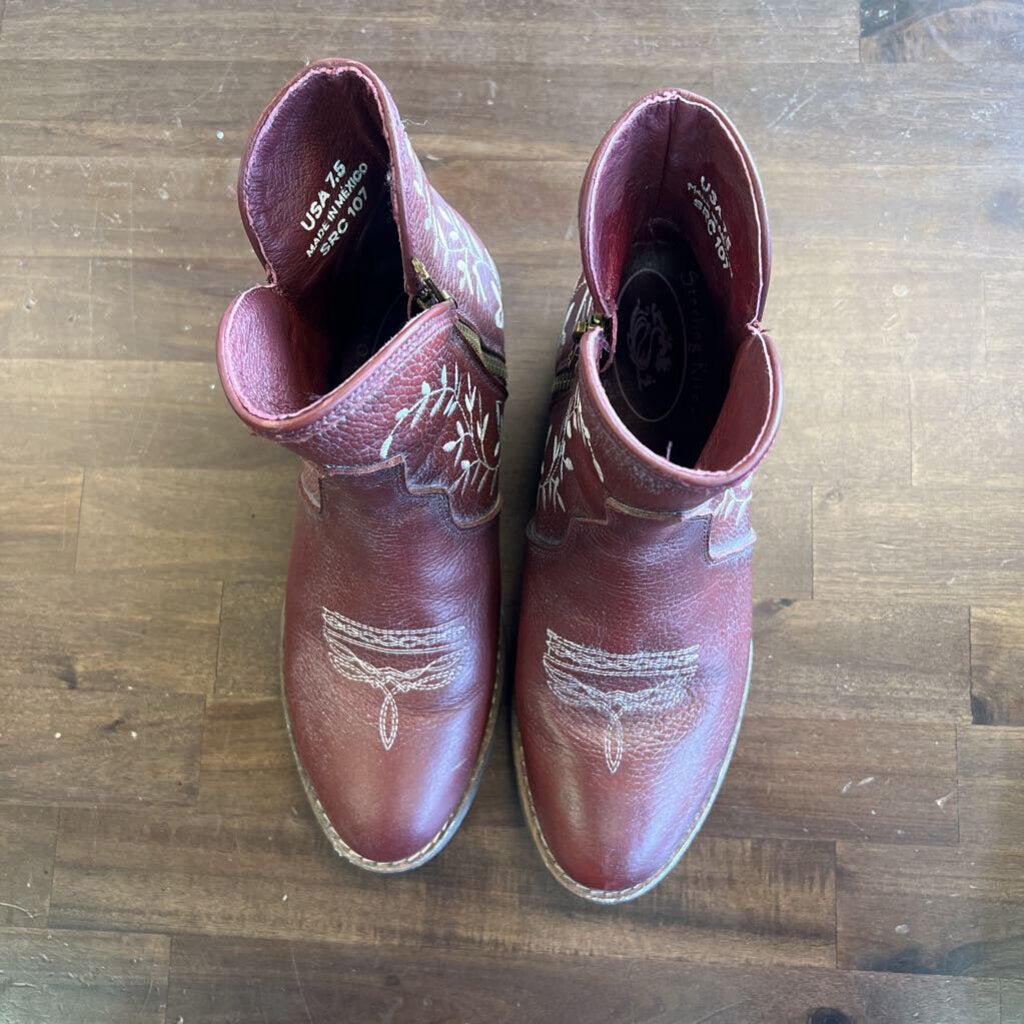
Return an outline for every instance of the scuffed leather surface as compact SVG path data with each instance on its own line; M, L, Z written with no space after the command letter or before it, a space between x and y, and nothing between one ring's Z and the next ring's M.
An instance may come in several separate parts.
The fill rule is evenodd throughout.
M496 673L500 598L498 543L498 466L504 385L486 369L457 326L459 319L477 326L487 348L502 352L500 296L492 262L477 238L428 185L386 89L369 69L346 60L310 65L278 95L255 129L240 173L242 218L272 281L238 296L223 316L218 343L218 361L225 392L235 411L253 432L284 445L303 457L284 619L284 687L297 754L330 824L347 846L366 862L403 863L434 841L461 804L481 753ZM291 234L297 207L279 208L288 189L288 167L260 165L285 152L295 168L317 168L347 129L346 103L355 107L358 132L371 135L375 115L385 132L383 150L411 301L421 285L410 266L417 256L453 298L416 315L359 369L327 394L316 393L317 376L305 368L331 344L311 306L320 300L306 260L294 256L302 235ZM405 631L441 628L458 637L444 685L428 688L390 686L397 718L383 718L386 692L378 682L433 658L355 647L371 668L347 675L325 631L325 610L372 630ZM316 138L307 162L298 140ZM451 228L444 244L437 240L434 224Z
M751 626L751 476L775 438L781 407L781 380L774 345L757 324L767 282L767 226L754 170L732 126L707 102L673 90L643 99L617 122L596 153L582 190L581 226L584 279L572 297L557 361L568 381L553 402L536 509L529 531L517 660L516 705L532 802L543 839L570 882L599 893L637 889L667 866L700 824L729 755L743 705L749 662ZM700 461L692 468L674 465L642 446L623 425L605 394L600 372L614 343L615 321L573 338L573 324L593 312L613 314L621 265L650 193L669 186L672 172L683 189L689 162L737 188L731 198L742 222L729 219L734 289L723 296L728 308L722 342L734 352L728 394ZM544 661L551 634L585 648L574 661L591 690L566 688ZM656 668L659 653L697 650L692 677L676 690ZM621 699L621 758L608 757L609 722L619 704L601 702L615 690L627 692ZM624 664L620 656L630 657L631 677L609 675L604 667ZM680 151L664 149L667 129ZM660 688L673 699L649 703ZM647 136L634 134L647 118Z

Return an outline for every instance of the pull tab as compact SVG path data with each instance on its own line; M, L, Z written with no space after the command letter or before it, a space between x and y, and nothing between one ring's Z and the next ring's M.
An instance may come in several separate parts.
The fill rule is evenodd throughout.
M578 343L585 333L596 328L601 328L606 336L611 323L610 318L601 315L595 312L586 320L580 320L576 322L573 332L573 339L575 343Z
M434 282L423 263L418 258L412 258L411 263L415 272L421 283L421 287L415 296L415 301L420 305L421 309L425 310L443 301L454 301L450 295Z
M575 324L573 334L573 361L578 358L579 343L583 335L599 327L602 332L602 347L605 354L604 362L599 368L599 372L603 373L610 367L614 357L614 347L610 333L612 324L611 318L594 312L587 320L580 320Z

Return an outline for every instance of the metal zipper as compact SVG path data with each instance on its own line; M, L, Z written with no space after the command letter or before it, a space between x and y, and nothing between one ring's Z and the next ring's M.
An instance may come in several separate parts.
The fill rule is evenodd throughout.
M426 310L444 301L452 301L456 314L455 326L487 370L504 384L508 378L504 361L484 350L480 336L461 314L456 300L433 280L422 261L413 257L410 262L422 286L414 297L421 309Z
M552 387L552 395L558 395L570 388L575 378L579 355L579 343L583 336L591 330L599 328L607 332L610 322L609 318L595 313L586 321L580 320L575 324L572 336L572 345L567 366L556 375Z

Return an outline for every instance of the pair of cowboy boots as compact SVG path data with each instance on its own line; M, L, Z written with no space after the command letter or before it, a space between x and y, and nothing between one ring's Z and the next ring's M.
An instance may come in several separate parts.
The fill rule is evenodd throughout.
M323 830L339 854L368 870L397 873L425 863L447 844L473 801L492 741L500 699L499 461L506 381L500 284L494 263L476 234L428 183L387 89L368 67L333 59L308 66L276 96L255 127L238 176L241 218L269 281L238 296L224 315L217 344L221 378L233 409L254 432L293 449L302 459L283 625L283 702L302 781ZM682 855L710 809L736 743L751 667L750 476L775 438L782 387L774 347L758 323L768 283L769 237L760 183L740 135L714 104L682 90L665 90L636 102L609 130L590 163L579 200L583 275L570 305L558 353L550 419L524 577L516 672L514 754L524 812L545 864L565 887L589 900L610 903L631 899L655 885Z

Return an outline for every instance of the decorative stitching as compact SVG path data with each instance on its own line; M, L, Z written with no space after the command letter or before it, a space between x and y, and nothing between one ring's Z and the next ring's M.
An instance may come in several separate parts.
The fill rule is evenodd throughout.
M417 629L386 629L366 625L322 607L323 636L328 648L328 657L335 670L343 677L367 684L383 694L378 719L378 731L385 750L391 750L397 736L399 721L396 695L413 691L429 691L444 688L454 681L461 659L457 642L465 627L457 622ZM421 663L405 669L376 664L377 660L405 656L420 657Z
M454 423L455 436L442 444L442 450L450 455L457 472L451 486L451 493L462 491L473 485L479 494L487 484L489 495L493 495L497 484L500 452L501 401L496 399L494 408L495 438L489 450L487 441L492 413L483 411L483 397L479 387L455 364L450 380L447 366L442 366L438 384L432 387L428 381L422 381L419 397L410 405L395 412L395 422L379 449L381 460L387 459L395 438L403 429L415 427L425 414L430 419L439 413Z
M647 715L668 709L680 703L688 692L698 670L699 644L682 649L656 652L640 651L630 654L620 654L569 641L548 628L543 663L547 685L561 701L572 707L588 709L608 717L603 742L605 760L610 775L617 772L626 751L622 720L623 715ZM602 688L596 681L634 681L654 677L654 683L642 689ZM634 731L642 737L648 730L641 722ZM596 683L585 682L583 676L590 676Z
M283 650L284 634L284 610L282 606L281 625L281 669L280 688L284 715L290 746L305 793L316 818L335 852L357 866L376 873L394 873L406 871L424 864L443 849L466 814L479 786L484 768L490 756L502 690L504 658L504 630L499 626L499 642L495 675L491 688L490 708L484 734L471 777L459 803L429 842L409 856L396 861L381 861L363 857L344 841L331 822L319 798L297 750L285 686Z
M463 297L474 297L486 311L489 303L493 304L493 320L498 329L503 329L503 307L498 273L492 257L469 226L428 183L407 133L405 140L413 188L423 202L425 209L423 227L432 241L432 273L451 277L457 284L453 291Z
M589 455L592 466L599 480L604 483L604 473L595 455L590 431L584 419L578 382L571 397L557 435L549 428L545 444L545 457L541 472L541 480L538 490L538 503L541 508L556 507L565 512L566 507L560 491L566 473L574 471L575 466L567 450L567 445L575 430Z
M585 886L569 876L561 866L550 849L541 827L531 791L523 746L517 718L514 711L512 717L512 736L513 756L520 800L531 834L546 866L555 879L568 890L576 895L600 904L611 905L629 901L647 892L665 877L687 850L702 826L720 790L732 758L738 738L748 696L752 664L753 646L751 642L744 690L736 725L714 786L704 802L693 826L680 842L663 865L646 878L631 886L617 890L600 889Z

